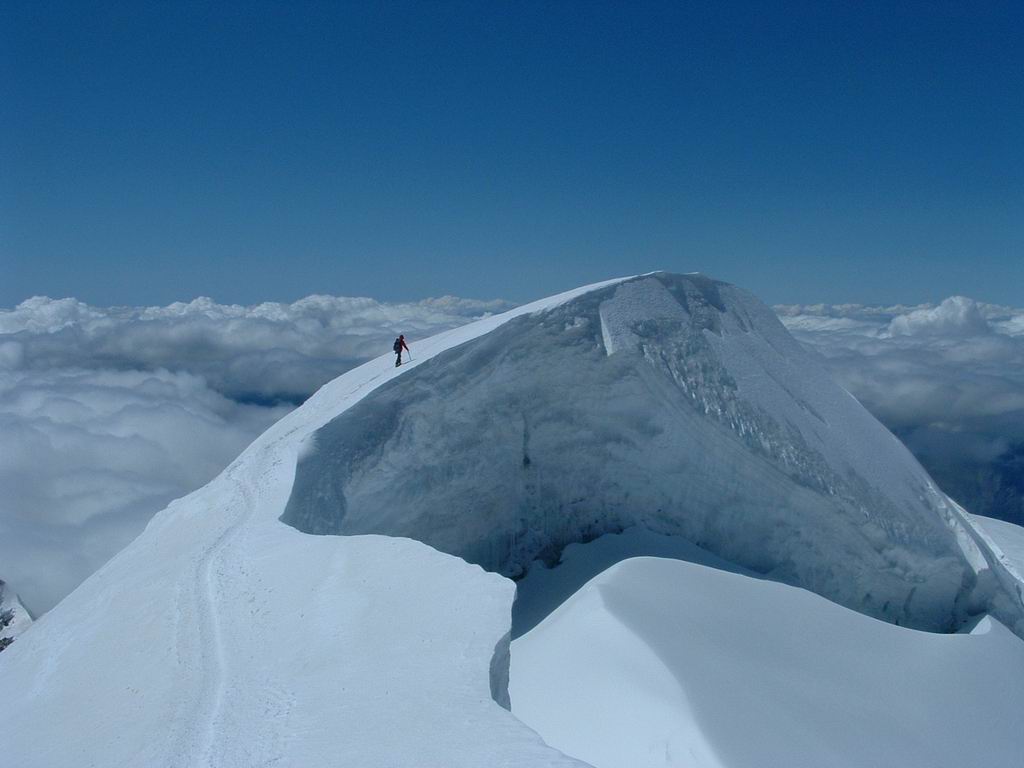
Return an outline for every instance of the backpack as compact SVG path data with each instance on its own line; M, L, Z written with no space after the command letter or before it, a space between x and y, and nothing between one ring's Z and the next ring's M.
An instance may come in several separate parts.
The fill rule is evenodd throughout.
M397 337L393 345L393 351L398 354L401 350L401 342Z

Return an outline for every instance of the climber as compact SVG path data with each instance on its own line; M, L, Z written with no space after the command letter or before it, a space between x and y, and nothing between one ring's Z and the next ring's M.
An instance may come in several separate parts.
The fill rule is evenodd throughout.
M397 367L402 364L402 353L403 349L408 353L409 349L405 341L404 336L400 334L396 339L393 345L393 350L397 355L395 366Z

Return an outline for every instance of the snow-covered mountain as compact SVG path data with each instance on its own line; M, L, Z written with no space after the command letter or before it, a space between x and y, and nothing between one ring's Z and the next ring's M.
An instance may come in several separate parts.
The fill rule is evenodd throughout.
M319 766L578 765L507 711L513 583L499 574L539 579L569 546L621 531L641 551L655 538L668 553L739 571L744 584L761 584L756 574L804 588L865 614L928 630L967 628L986 613L1024 635L1020 577L994 544L934 486L908 452L792 340L769 309L740 289L699 276L655 274L583 287L413 344L413 360L397 369L388 355L342 375L265 433L213 482L158 514L140 537L68 597L0 657L0 677L21 695L0 700L0 737L6 759L19 766ZM706 578L686 569L666 575L665 589L686 591ZM995 690L991 705L1020 711L1013 692ZM550 634L544 620L518 644ZM708 723L693 719L691 731L710 739Z
M594 290L542 313L520 315L481 337L446 350L411 373L382 386L317 431L307 440L283 521L309 533L378 533L411 537L505 575L519 576L535 557L553 561L565 545L636 525L684 538L746 568L810 589L845 605L889 621L926 629L950 630L978 612L992 594L985 548L976 546L971 524L932 483L910 453L825 372L788 334L770 310L743 290L698 276L653 275ZM1022 616L1019 598L1010 593L998 599L1001 617L1014 625Z

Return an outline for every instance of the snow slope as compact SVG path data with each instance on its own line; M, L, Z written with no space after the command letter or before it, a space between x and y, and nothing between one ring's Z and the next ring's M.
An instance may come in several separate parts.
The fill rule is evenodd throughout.
M1005 556L1017 573L1024 574L1024 527L1002 520L972 514L972 519L977 522L980 527L994 542L997 547Z
M0 655L0 680L20 695L0 700L0 736L5 760L16 766L313 766L333 764L406 766L574 765L503 709L513 584L451 554L514 574L539 556L553 562L566 545L634 524L681 537L750 568L800 584L870 613L923 626L948 627L989 608L1011 623L1021 619L1013 575L992 576L1003 560L965 525L902 447L807 358L765 307L738 289L702 278L659 275L587 286L413 344L413 362L396 370L389 354L340 376L259 438L214 481L159 513L141 535ZM311 536L326 532L379 535Z
M546 309L590 289L584 288L414 344L415 363L396 370L389 354L337 378L260 437L215 480L156 515L142 535L86 581L0 656L0 680L19 696L0 697L0 735L5 763L23 768L177 766L221 767L354 765L405 766L570 766L578 763L549 748L494 700L507 700L507 644L514 584L416 542L379 536L332 538L304 535L278 521L290 493L299 450L311 433L387 381L408 373L432 355L493 329L516 315Z
M950 768L1021 765L1020 713L1024 708L1024 644L997 621L985 617L972 634L934 635L879 622L792 587L676 560L638 558L623 561L596 577L531 632L513 642L510 690L514 714L536 729L548 743L602 768L761 768L765 766L852 768Z

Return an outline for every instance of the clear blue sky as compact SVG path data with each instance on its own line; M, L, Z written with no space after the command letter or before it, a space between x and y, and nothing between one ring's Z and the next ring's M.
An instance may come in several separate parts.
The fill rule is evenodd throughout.
M222 301L290 300L313 292L368 295L392 301L446 293L522 300L597 279L644 270L700 271L747 286L769 301L931 301L956 292L1021 306L1024 298L1024 2L568 3L33 3L7 4L0 37L0 306L34 294L73 295L93 303L161 303L205 294Z

